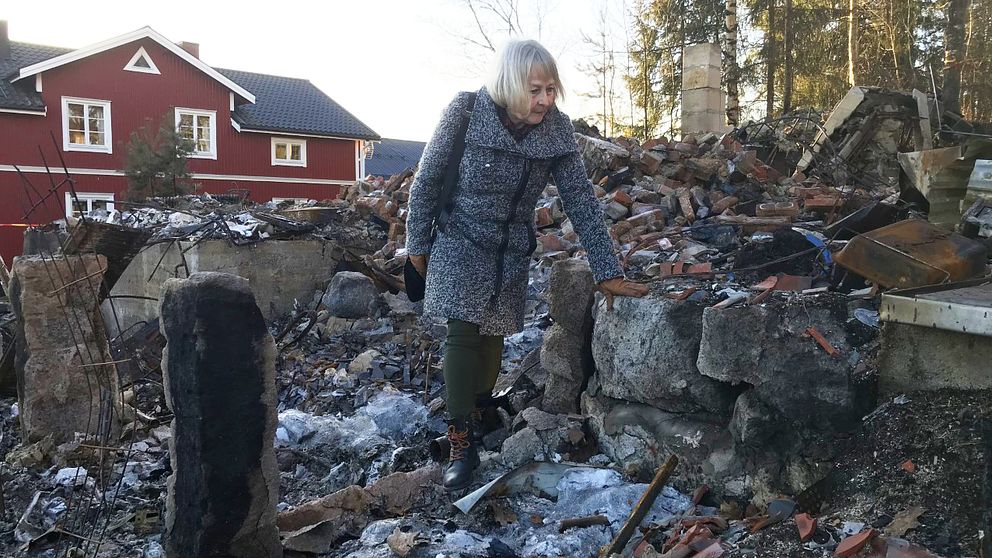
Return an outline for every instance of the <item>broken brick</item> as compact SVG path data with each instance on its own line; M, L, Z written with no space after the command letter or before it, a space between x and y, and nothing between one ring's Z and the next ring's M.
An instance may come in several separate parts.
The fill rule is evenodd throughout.
M568 249L563 239L554 234L547 234L536 237L539 244L540 244L544 251L563 251Z
M839 196L825 195L819 195L805 200L804 205L805 209L809 211L824 212L834 210L842 206L843 201Z
M778 280L778 276L773 276L768 277L760 282L755 284L750 287L753 290L757 290L762 291L772 289L776 287Z
M635 227L649 225L656 222L660 222L664 223L665 219L665 213L660 209L655 209L629 217L626 221L628 223Z
M806 329L806 333L811 337L832 357L836 357L840 356L840 351L833 346L817 329L815 326L811 326Z
M816 532L817 524L817 520L806 513L796 514L795 518L801 542L805 542L811 539Z
M838 558L851 558L857 555L863 547L877 535L877 531L874 529L867 530L846 538L840 542L835 551L834 556Z
M390 240L397 240L398 237L405 234L406 230L405 224L397 222L390 224L388 236Z
M695 214L690 197L690 191L685 188L681 188L677 193L679 204L683 215L690 224L695 220Z
M622 190L618 190L613 193L613 201L619 203L628 208L633 204L633 200L627 193Z
M645 175L654 175L658 173L665 160L664 156L648 151L643 151L640 159L638 162L638 167Z
M803 292L811 288L813 279L812 277L783 274L778 274L775 289L780 291L795 292Z
M539 207L535 212L535 224L537 228L543 228L554 224L550 207Z
M681 543L661 555L662 558L688 558L696 552L687 545Z
M786 217L792 219L799 215L799 209L797 204L791 200L784 202L768 202L757 205L756 214L759 217L773 217L777 216Z
M739 198L735 196L727 196L713 203L712 210L713 214L721 214L728 209L735 206L739 202Z

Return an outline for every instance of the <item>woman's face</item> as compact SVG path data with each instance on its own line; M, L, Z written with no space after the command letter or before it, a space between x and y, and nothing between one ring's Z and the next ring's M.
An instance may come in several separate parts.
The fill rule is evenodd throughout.
M557 91L557 85L553 79L537 69L532 69L529 75L528 84L530 97L528 114L518 114L510 113L511 120L521 124L537 125L542 121L547 111L551 109L555 103Z

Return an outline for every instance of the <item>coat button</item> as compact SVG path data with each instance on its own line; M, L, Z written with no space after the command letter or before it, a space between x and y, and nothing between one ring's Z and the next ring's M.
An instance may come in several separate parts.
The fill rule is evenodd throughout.
M487 168L491 167L491 164L487 163L484 166Z

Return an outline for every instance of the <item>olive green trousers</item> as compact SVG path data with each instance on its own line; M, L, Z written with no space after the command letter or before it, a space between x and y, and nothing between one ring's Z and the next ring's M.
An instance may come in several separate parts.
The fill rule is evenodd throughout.
M449 318L443 367L446 388L447 410L453 419L466 419L476 406L477 395L490 395L498 377L501 367L503 344L503 336L480 335L478 325Z

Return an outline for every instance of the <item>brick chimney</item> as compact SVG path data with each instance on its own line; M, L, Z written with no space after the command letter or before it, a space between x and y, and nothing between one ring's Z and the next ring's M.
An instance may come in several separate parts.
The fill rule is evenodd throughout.
M190 42L183 41L178 44L182 49L186 51L199 60L199 44Z
M11 56L11 49L8 34L8 22L5 20L0 20L0 60L9 59Z

